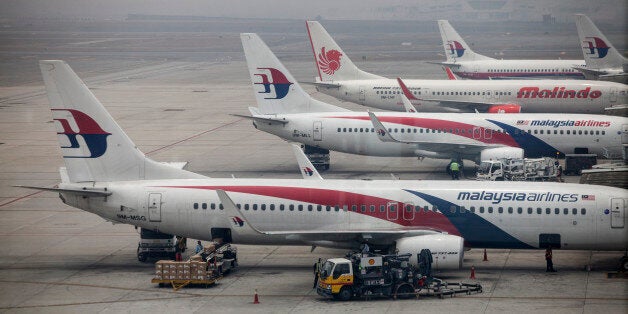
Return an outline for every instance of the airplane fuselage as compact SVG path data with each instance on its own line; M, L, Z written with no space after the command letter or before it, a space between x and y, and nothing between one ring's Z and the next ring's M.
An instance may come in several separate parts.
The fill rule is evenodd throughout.
M440 112L444 111L463 112L485 111L487 107L510 104L520 106L522 113L575 113L604 114L604 108L614 105L628 103L628 87L621 83L578 80L495 80L483 82L468 80L403 80L416 99L411 102L420 112ZM334 81L339 86L316 86L319 91L340 99L371 107L395 111L405 111L400 97L403 93L396 80L388 79L379 79L375 80Z
M287 124L255 122L257 128L285 139L340 152L363 155L390 157L412 157L419 156L437 158L449 158L458 157L478 161L481 150L497 147L515 147L523 149L527 157L560 157L565 154L577 152L595 153L603 157L616 157L621 156L622 143L628 143L628 120L622 117L598 115L581 115L577 114L559 115L517 114L469 114L451 113L446 115L434 113L409 113L377 112L377 117L397 139L428 144L411 144L391 142L382 142L377 136L367 113L361 112L340 112L336 113L318 113L273 115L268 117L288 120ZM425 154L426 150L435 154Z
M506 78L510 79L514 78L561 79L584 79L584 75L579 71L574 69L574 67L583 67L585 63L584 60L494 60L460 61L455 62L457 66L452 66L452 71L461 78L474 79L493 79Z
M230 229L233 243L287 245L297 244L349 248L356 248L355 234L367 230L377 235L372 240L373 245L390 244L393 239L415 234L446 233L464 238L467 247L498 248L539 248L541 242L550 238L557 242L553 246L568 249L599 250L624 250L628 248L625 208L628 203L627 190L609 187L571 184L543 183L538 184L461 181L454 185L446 181L394 181L242 179L191 179L187 180L157 180L97 183L94 187L90 184L62 184L62 188L106 189L113 194L107 197L85 198L70 194L62 194L66 204L94 213L109 220L167 233L205 240L212 240L212 228ZM240 220L233 219L233 213L223 208L216 189L226 191L250 224L260 231L280 231L290 235L262 235L241 229ZM385 231L408 231L398 234Z

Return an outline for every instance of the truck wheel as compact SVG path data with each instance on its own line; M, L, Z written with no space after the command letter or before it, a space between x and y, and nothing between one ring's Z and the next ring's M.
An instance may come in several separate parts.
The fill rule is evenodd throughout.
M346 301L350 300L351 296L351 292L350 288L345 286L346 287L342 287L338 295L338 299L342 301Z
M628 272L628 256L624 256L621 258L620 267L620 272Z
M396 293L396 297L400 299L407 299L412 297L414 293L414 291L413 287L409 284L401 284L397 289Z
M148 257L146 253L140 253L136 256L138 257L138 261L142 262L146 262Z

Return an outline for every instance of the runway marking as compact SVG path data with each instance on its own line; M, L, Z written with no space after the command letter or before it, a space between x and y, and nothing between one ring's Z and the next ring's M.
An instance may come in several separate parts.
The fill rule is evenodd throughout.
M146 155L149 155L164 149L171 147L189 140L203 135L217 130L227 126L229 126L239 122L246 119L242 118L232 122L210 129L181 140L175 142L156 149L148 152L147 151Z
M2 207L6 205L8 205L17 201L30 197L38 194L44 192L43 190L40 190L17 198L7 202L0 204L0 207Z

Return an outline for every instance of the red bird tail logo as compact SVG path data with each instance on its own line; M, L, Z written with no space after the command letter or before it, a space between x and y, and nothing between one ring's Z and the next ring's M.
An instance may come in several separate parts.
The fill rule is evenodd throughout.
M340 60L343 54L337 50L332 50L326 51L324 46L318 56L318 66L325 74L332 75L341 67Z

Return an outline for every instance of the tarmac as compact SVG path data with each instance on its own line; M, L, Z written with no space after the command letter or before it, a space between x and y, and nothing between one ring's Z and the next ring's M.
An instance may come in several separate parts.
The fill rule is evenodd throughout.
M614 271L623 252L554 251L554 264L559 272L545 273L544 251L510 250L488 250L488 261L483 261L483 250L475 249L465 252L463 270L437 273L437 277L450 281L478 282L484 286L483 293L442 299L397 300L381 299L340 302L324 299L313 290L312 264L319 258L343 256L346 252L342 250L296 246L260 246L238 245L239 269L209 288L187 287L176 292L150 283L154 272L154 264L137 262L136 251L139 234L132 226L110 223L95 215L63 205L55 193L33 191L12 187L16 185L52 186L59 182L58 168L62 160L41 79L35 65L40 56L28 52L11 64L4 52L1 66L6 69L25 65L23 73L13 72L19 76L2 75L0 90L0 243L0 313L62 312L202 312L319 313L324 311L377 313L426 311L480 313L524 312L547 313L626 313L628 309L628 281L624 278L607 278L607 273ZM157 161L187 161L189 170L213 177L264 178L300 178L290 147L285 141L255 129L249 121L229 114L248 114L247 107L254 106L253 90L240 52L230 52L206 61L154 56L143 58L74 55L75 47L64 44L68 51L46 53L41 57L66 59L142 151ZM371 157L332 153L332 168L322 174L325 178L363 179L368 178L389 178L393 174L403 180L448 180L444 171L447 160ZM368 60L355 62L365 70L380 74L405 73L410 77L445 78L438 66L423 64L413 67L389 60ZM301 81L311 81L315 71L311 60L287 58L286 67ZM316 98L355 110L365 110L362 106L341 102L304 86ZM259 294L260 304L252 304L255 288ZM476 280L469 279L471 265L475 267ZM568 182L578 182L578 177L566 177ZM90 42L94 39L81 39L76 42Z

